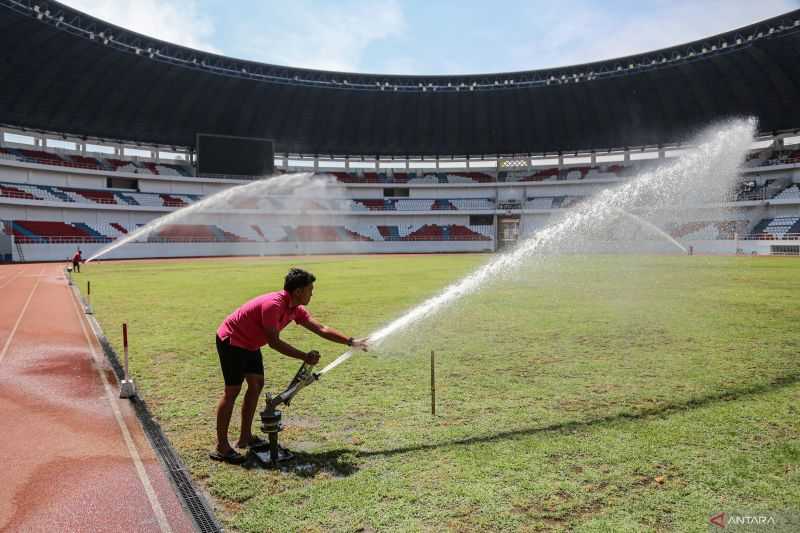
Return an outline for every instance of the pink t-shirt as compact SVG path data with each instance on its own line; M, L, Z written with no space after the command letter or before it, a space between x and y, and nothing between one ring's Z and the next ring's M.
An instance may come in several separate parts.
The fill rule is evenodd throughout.
M299 325L309 321L310 315L303 306L290 307L291 297L287 291L282 290L275 292L264 294L247 302L232 313L224 320L217 330L217 334L222 340L229 339L231 345L253 351L257 350L268 343L266 332L267 328L275 328L279 332L283 329L293 320Z

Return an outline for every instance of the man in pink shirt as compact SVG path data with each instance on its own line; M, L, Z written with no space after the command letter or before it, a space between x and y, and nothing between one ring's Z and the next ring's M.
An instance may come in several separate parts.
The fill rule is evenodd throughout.
M82 255L82 253L79 247L74 255L73 254L72 260L73 272L80 273L80 263L83 259L81 253Z
M225 384L225 390L217 408L217 450L209 455L212 459L237 464L243 463L246 457L233 449L228 440L228 430L235 401L246 379L248 385L242 407L241 433L237 444L238 448L261 446L267 443L251 433L252 422L264 381L264 374L261 347L266 345L287 356L315 365L320 360L317 351L304 352L279 339L280 331L293 321L325 339L367 351L366 339L356 340L316 321L304 307L311 299L315 277L310 273L293 267L285 277L284 290L265 294L249 301L237 309L224 320L217 330L216 343Z

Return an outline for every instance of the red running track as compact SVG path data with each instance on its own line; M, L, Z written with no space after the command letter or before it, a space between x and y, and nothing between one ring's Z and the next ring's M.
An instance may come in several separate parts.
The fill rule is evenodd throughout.
M119 400L117 380L65 278L60 264L0 265L0 469L0 531L139 532L186 532L194 530L192 519L184 510L162 466L151 447L128 400Z

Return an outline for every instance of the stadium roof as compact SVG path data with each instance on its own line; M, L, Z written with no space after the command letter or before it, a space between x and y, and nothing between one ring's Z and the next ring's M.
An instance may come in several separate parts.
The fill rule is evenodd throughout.
M401 76L330 72L270 65L215 55L167 43L117 27L50 0L0 0L0 124L80 136L152 144L193 147L198 133L274 138L277 152L320 155L449 156L567 152L673 143L712 121L731 116L756 115L762 133L800 129L800 10L698 41L643 54L594 63L523 72L450 76Z

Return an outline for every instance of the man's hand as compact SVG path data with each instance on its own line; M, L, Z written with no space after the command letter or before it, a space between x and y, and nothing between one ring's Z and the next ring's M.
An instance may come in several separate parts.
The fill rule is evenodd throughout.
M319 352L315 350L310 350L303 359L306 364L313 366L319 362L320 356Z
M359 349L363 351L368 351L368 347L367 338L364 338L360 339L356 339L352 341L351 347L354 349Z

